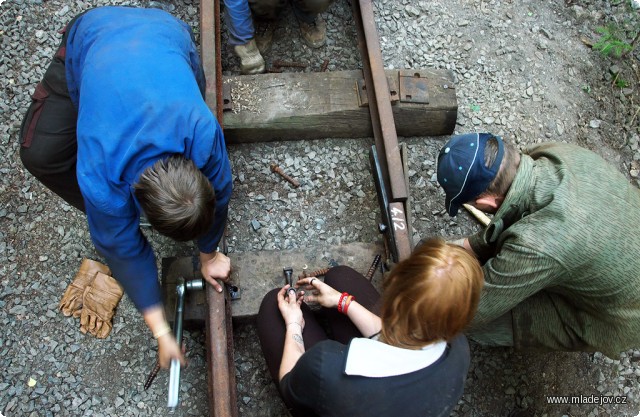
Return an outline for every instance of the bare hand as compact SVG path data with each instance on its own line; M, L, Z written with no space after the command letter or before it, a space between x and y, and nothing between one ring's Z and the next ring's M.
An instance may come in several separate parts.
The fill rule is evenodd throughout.
M296 292L294 288L291 287L287 284L279 291L277 297L279 310L287 326L292 323L296 323L300 325L301 329L304 329L305 324L302 312L300 307L303 300L304 291L300 291Z
M314 277L309 277L297 281L295 285L298 288L303 287L308 288L304 296L304 301L307 303L317 303L327 308L336 308L341 297L341 293L337 291L322 281Z
M231 269L231 263L229 258L220 252L217 251L210 254L200 252L201 271L202 275L206 281L212 285L217 292L222 292L222 286L216 280L218 279L224 282L228 282Z
M172 359L178 359L183 367L187 364L184 354L184 350L179 347L175 338L172 333L168 333L158 338L158 360L162 368L168 368Z

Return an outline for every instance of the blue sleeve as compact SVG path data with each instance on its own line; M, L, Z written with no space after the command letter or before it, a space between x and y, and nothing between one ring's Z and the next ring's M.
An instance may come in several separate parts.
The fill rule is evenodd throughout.
M198 246L200 251L204 253L210 253L214 251L218 245L223 235L226 223L228 212L228 207L232 191L232 180L231 169L222 130L216 121L216 130L214 136L212 149L210 157L205 166L201 168L202 172L207 176L214 189L216 202L214 222L210 230L197 240Z
M122 215L106 214L98 209L85 199L85 205L91 238L96 248L105 259L112 272L113 276L121 285L138 310L142 311L162 302L160 285L158 281L158 274L154 254L148 242L139 229L139 218L134 211Z
M247 0L224 0L225 12L225 22L229 30L229 43L232 45L243 45L249 42L254 36L254 27L250 8Z
M192 70L201 93L202 97L205 98L206 88L206 81L201 59L197 48L196 43L195 37L191 28L186 23L182 22L184 26L190 35L191 41L188 49L189 59L189 63Z

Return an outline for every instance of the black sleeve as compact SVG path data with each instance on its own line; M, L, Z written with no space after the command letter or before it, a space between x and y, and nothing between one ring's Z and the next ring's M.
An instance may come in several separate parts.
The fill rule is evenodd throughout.
M294 409L302 415L314 416L322 413L323 408L332 406L321 400L326 396L326 384L331 384L339 378L344 367L346 346L334 341L328 340L319 343L303 354L291 371L283 377L280 383L280 390L286 404L290 409Z

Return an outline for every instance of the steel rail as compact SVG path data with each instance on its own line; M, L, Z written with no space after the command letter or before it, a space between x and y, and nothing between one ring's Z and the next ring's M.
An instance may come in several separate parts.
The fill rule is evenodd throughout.
M368 65L371 80L364 80L367 87L367 93L371 92L372 87L374 93L375 109L378 114L380 130L384 144L384 153L388 167L402 167L401 157L392 109L388 82L384 70L380 45L376 28L371 0L359 0L353 2L358 13L354 13L357 26L362 29L358 31L363 39L362 43L367 50L361 49L361 53L365 51L362 57L363 66ZM389 180L392 201L403 201L407 199L408 193L402 170L392 169L389 173ZM368 100L370 106L372 100Z
M226 289L221 293L216 292L211 285L206 285L206 297L208 308L206 324L209 412L210 417L237 417L238 413L233 344L232 316L230 309L230 301L226 285L222 284ZM223 121L221 56L220 33L220 9L219 0L200 0L200 33L201 57L206 81L205 100L222 127Z
M408 198L408 188L395 126L388 83L384 70L380 45L376 28L371 0L352 0L353 13L358 37L358 46L362 57L363 73L372 124L377 157L375 163L379 165L378 170L382 176L377 179L383 183L377 186L378 193L389 191L390 196L379 196L383 221L387 221L385 235L393 257L396 262L406 259L410 255L412 248L410 230L405 209Z
M408 197L408 187L403 169L391 104L388 84L382 63L382 57L374 19L371 0L352 0L353 7L363 65L363 72L367 93L377 155L385 155L378 160L381 167L383 188L390 191L391 197L386 206L381 208L387 215L389 233L393 234L392 240L397 262L409 256L411 248L410 239L407 232L407 218L404 212L404 203ZM206 297L209 310L206 320L209 403L210 417L237 417L238 413L233 350L233 342L229 292L218 293L207 284ZM222 126L223 119L220 31L220 11L219 0L200 0L200 34L201 56L206 81L205 100Z

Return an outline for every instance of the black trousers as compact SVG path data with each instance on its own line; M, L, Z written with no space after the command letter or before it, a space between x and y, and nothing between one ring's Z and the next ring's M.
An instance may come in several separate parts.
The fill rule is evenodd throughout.
M263 353L270 373L275 384L279 387L279 380L278 375L283 353L286 325L279 310L277 302L278 288L267 293L262 302L257 317L257 329ZM305 323L303 334L305 349L306 351L319 342L331 338L346 345L353 337L362 337L362 335L348 317L334 309L323 308L315 314L304 302L301 307ZM354 296L359 304L377 314L380 308L380 295L372 284L361 274L347 266L338 266L329 270L325 277L324 282L340 292L346 292ZM324 320L328 326L328 333L321 324ZM296 410L291 410L293 415L297 415Z
M65 48L68 35L67 29L73 26L78 15L61 31L63 35L60 45L51 62L41 82L37 85L30 105L23 120L20 133L20 157L25 168L44 185L74 207L84 212L84 201L81 194L76 175L77 145L76 129L77 121L77 110L70 99L65 72Z

